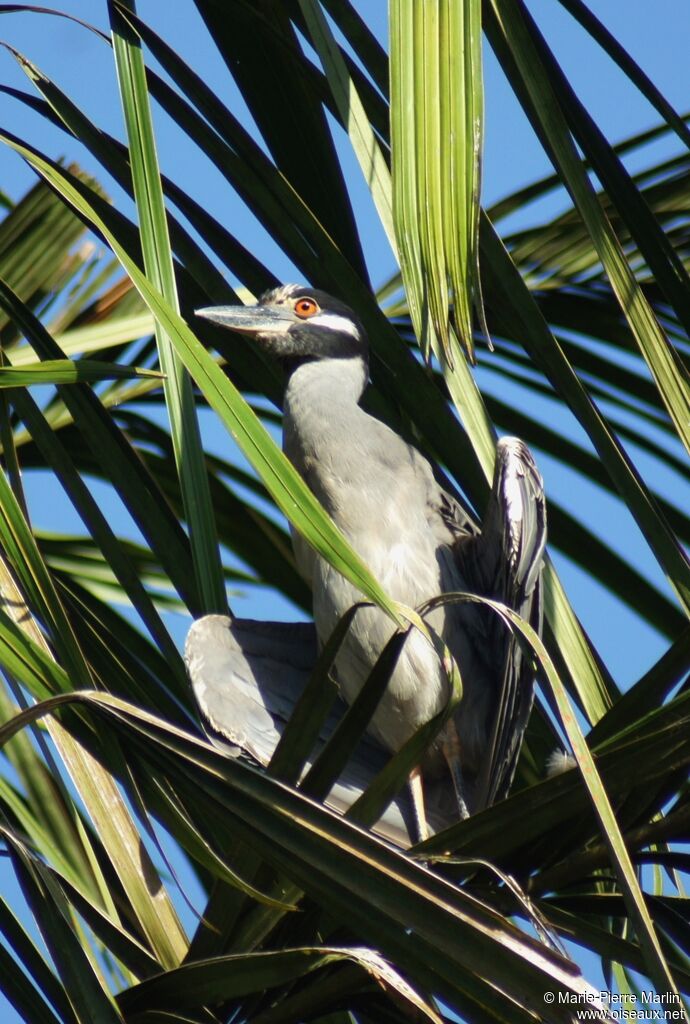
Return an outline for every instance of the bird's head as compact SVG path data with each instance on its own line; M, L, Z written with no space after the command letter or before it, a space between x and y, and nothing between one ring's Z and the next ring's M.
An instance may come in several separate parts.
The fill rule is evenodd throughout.
M365 332L359 319L348 306L322 291L301 285L289 284L271 290L263 294L255 306L229 306L209 307L196 310L196 314L234 331L251 335L261 347L276 357L290 364L327 359L367 358L367 341Z

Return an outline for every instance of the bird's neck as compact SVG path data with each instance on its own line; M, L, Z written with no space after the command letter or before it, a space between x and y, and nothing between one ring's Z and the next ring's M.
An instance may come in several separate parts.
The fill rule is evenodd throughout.
M361 418L366 415L357 405L367 381L367 369L365 361L360 356L307 362L295 368L290 376L285 394L283 428L283 445L285 453L312 488L324 500L318 484L318 472L312 468L324 458L333 458L333 453L342 452L350 446L351 439L357 436Z
M307 414L321 417L356 408L366 386L368 375L368 366L361 356L354 356L347 358L322 359L301 363L290 374L285 395L284 411L287 418L300 419Z

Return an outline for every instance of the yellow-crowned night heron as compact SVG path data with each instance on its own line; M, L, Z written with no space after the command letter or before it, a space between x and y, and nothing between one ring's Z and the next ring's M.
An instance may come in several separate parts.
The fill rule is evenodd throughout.
M359 404L368 379L368 342L361 322L348 306L316 289L288 284L266 293L254 307L218 307L199 310L197 314L234 331L250 334L261 347L282 362L288 374L284 405L284 452L367 565L392 597L413 608L444 592L467 590L505 602L539 629L541 624L540 575L546 532L542 481L526 445L513 437L498 443L494 483L480 532L458 502L439 485L426 458L383 423L364 411ZM439 775L446 759L455 785L461 817L504 797L512 779L533 696L533 667L496 613L476 604L452 604L439 607L429 617L430 624L442 637L460 666L464 690L459 708L422 763L425 776ZM389 751L395 751L448 703L448 679L427 639L412 629L368 730ZM356 696L395 628L389 618L375 607L359 611L337 658L334 669L341 692L349 704ZM324 643L343 614L363 596L293 531L293 543L298 565L313 590L313 611L319 643ZM199 676L201 663L210 664L212 637L197 630L188 646L188 661ZM419 830L423 836L426 824L420 812ZM418 788L416 811L423 809Z

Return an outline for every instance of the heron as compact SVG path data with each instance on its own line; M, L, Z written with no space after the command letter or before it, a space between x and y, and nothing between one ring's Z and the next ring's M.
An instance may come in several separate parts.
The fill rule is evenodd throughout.
M284 367L283 446L286 455L360 557L392 598L414 609L443 594L469 592L506 604L541 632L542 611L541 576L546 536L546 511L542 479L526 443L508 436L497 442L493 483L480 527L457 498L440 481L430 461L416 448L360 404L369 380L368 337L359 316L343 302L310 286L290 284L267 291L254 306L219 306L196 310L197 316L249 337ZM510 786L534 697L534 662L494 610L478 603L439 602L426 618L458 664L463 685L461 700L410 777L419 839L427 837L422 781L449 773L456 795L458 816L462 819L504 797ZM386 751L395 752L449 703L452 684L437 652L419 629L410 630L367 731ZM352 704L397 626L381 609L372 606L359 609L335 660L333 673L345 702ZM363 597L356 588L292 528L292 543L298 568L311 587L317 642L323 646L342 616ZM200 659L201 634L196 631L191 658Z

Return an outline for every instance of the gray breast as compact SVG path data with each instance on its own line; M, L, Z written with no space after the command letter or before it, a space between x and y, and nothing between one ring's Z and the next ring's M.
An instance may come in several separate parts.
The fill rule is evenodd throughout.
M323 391L308 387L292 395L286 406L284 445L287 455L389 595L413 608L440 593L462 587L449 544L453 534L438 520L439 490L427 461L385 425L369 416L354 403L324 402ZM415 630L407 641L385 695L371 723L371 731L388 749L397 750L418 728L444 707L448 697L446 680L430 643ZM336 674L345 700L354 700L395 627L389 618L376 608L359 610L336 662ZM313 589L314 617L320 642L324 644L342 616L363 596L293 531L293 541L298 564ZM440 609L429 623L447 638L451 632L452 611Z

